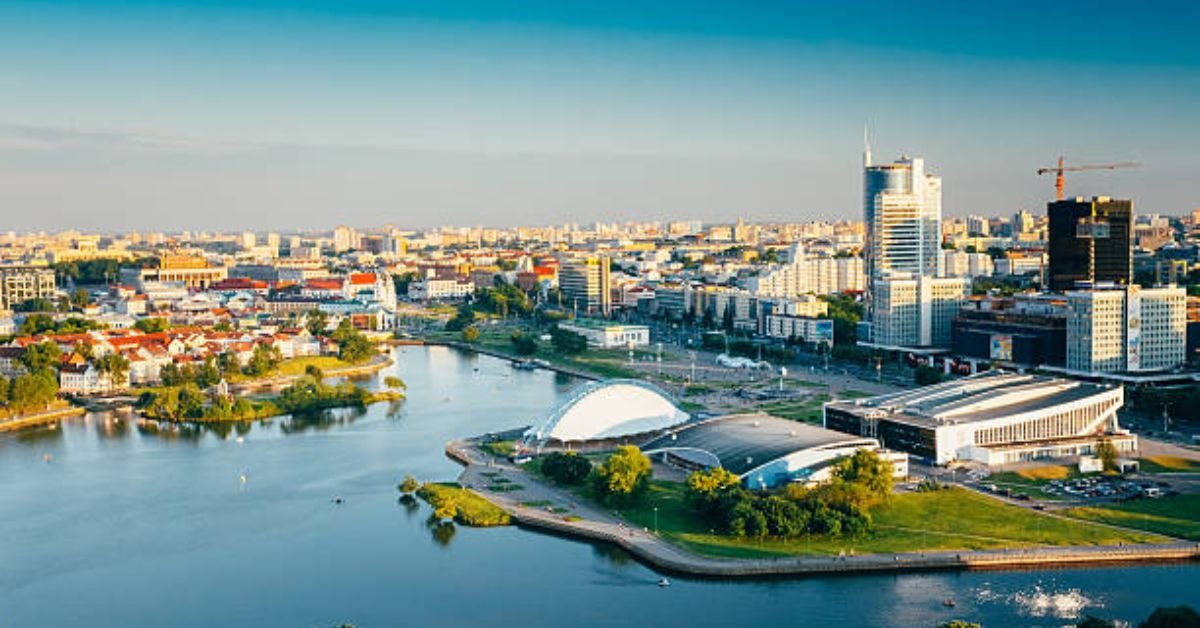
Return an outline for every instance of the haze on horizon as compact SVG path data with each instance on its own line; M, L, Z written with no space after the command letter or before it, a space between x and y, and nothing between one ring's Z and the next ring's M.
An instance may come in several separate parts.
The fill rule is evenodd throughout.
M1200 101L1200 49L1192 39L1200 23L1200 7L1169 2L995 3L965 6L953 2L863 3L854 11L788 2L606 3L322 0L17 2L0 5L0 210L0 230L299 229L394 224L398 226L547 224L640 219L791 220L858 218L861 212L861 132L869 122L876 162L905 153L922 156L944 179L945 214L1006 214L1022 206L1041 213L1054 182L1033 172L1063 153L1070 162L1141 161L1143 168L1068 177L1068 195L1103 194L1134 199L1137 211L1180 214L1199 206L1196 103Z

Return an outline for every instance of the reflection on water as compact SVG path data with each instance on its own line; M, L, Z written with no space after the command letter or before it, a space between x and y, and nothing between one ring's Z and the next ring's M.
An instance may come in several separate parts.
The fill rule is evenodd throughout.
M367 408L338 408L309 412L304 412L286 416L280 424L280 430L285 434L297 434L312 431L326 431L335 427L344 427L352 424L359 418L367 414Z
M457 531L457 527L453 521L444 521L432 515L428 518L426 523L432 534L432 538L437 546L444 548L448 548Z

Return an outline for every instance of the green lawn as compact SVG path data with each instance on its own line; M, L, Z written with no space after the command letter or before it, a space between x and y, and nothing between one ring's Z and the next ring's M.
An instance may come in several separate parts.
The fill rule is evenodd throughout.
M1200 461L1176 456L1152 456L1139 459L1139 470L1144 473L1200 473Z
M797 421L818 425L823 422L823 405L831 399L829 395L822 393L817 393L799 400L774 402L758 405L754 409L782 418Z
M450 483L426 483L416 493L435 508L447 501L453 503L456 511L455 521L464 525L482 527L509 525L512 520L505 511L472 492Z
M1062 511L1061 514L1087 520L1143 530L1190 540L1200 540L1200 495L1181 495L1154 499L1142 499L1124 503L1093 507L1083 507Z
M515 452L516 444L516 440L502 440L483 443L481 448L488 453L499 458L506 458Z
M658 530L669 539L700 554L722 557L757 557L787 555L830 555L852 550L857 553L886 553L928 550L989 549L1054 545L1086 545L1166 541L1162 537L1070 521L1014 506L962 489L896 495L891 504L874 512L874 531L861 538L802 537L797 539L759 541L714 534L684 503L684 486L679 483L654 481L644 504L621 512L632 524L654 529L656 506Z
M342 360L335 356L302 356L284 360L279 366L277 374L285 376L294 375L303 375L309 365L315 366L326 372L341 368L356 366L355 364Z

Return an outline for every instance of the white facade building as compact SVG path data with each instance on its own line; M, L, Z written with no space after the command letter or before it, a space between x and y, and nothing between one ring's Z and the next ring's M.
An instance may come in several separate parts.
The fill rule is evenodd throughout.
M899 347L949 346L951 339L951 324L969 293L970 281L964 278L948 278L926 277L912 278L892 277L876 281L874 300L871 311L871 343L878 346Z
M1083 373L1112 373L1168 370L1182 365L1185 360L1187 327L1186 290L1178 288L1143 289L1135 285L1116 289L1067 292L1067 369Z
M650 332L649 327L642 325L630 325L614 324L604 321L589 319L576 319L558 322L558 328L581 335L586 339L590 347L601 348L625 348L631 346L639 347L648 346L650 341Z

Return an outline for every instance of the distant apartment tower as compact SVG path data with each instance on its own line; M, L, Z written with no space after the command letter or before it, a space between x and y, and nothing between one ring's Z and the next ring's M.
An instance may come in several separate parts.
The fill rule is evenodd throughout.
M15 306L32 299L53 297L56 292L55 274L53 270L46 268L23 266L0 266L0 310L10 310Z
M1095 197L1090 200L1079 198L1048 203L1049 229L1049 248L1048 286L1051 291L1063 292L1076 289L1079 284L1089 285L1106 282L1125 286L1132 282L1132 242L1133 210L1132 201L1111 199L1107 197Z
M1184 364L1187 332L1186 291L1182 288L1143 289L1135 285L1124 288L1068 292L1066 365L1068 369L1086 373L1111 373L1168 370Z
M340 224L334 231L333 245L334 243L334 252L338 253L357 248L357 236L354 229Z
M559 284L564 300L565 306L580 314L607 316L611 311L610 269L607 257L592 256L561 262L559 269Z

